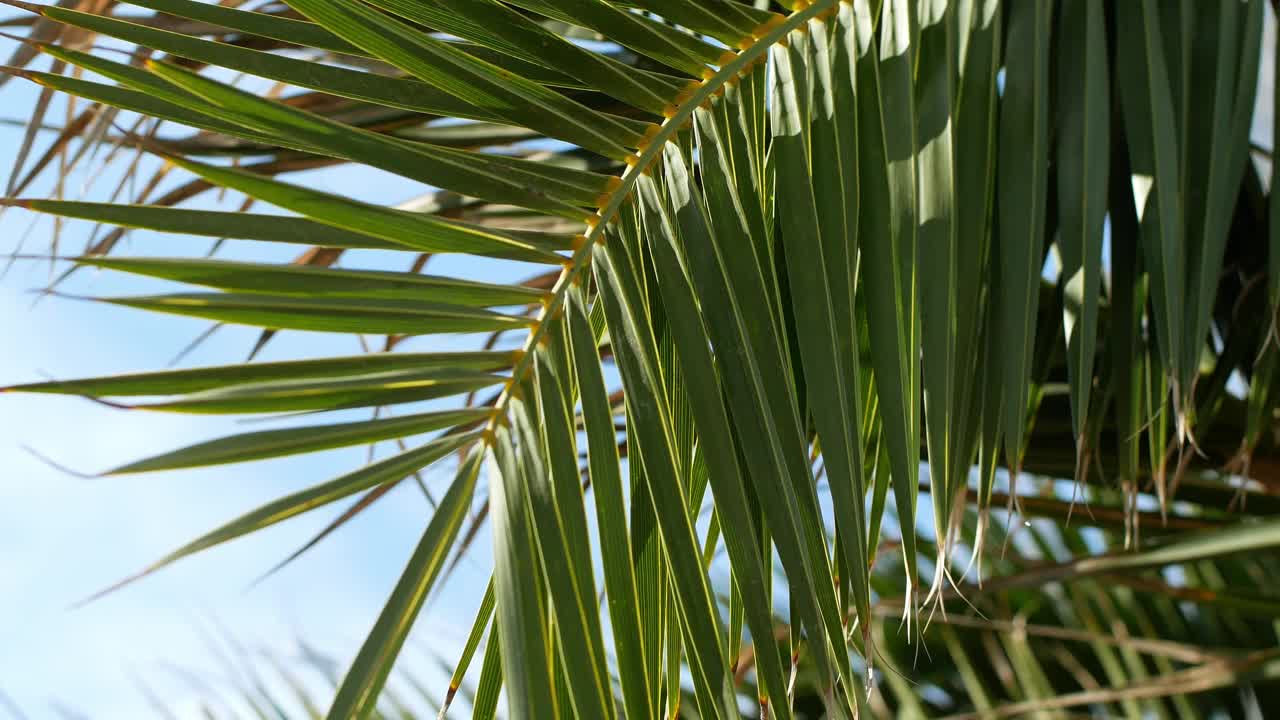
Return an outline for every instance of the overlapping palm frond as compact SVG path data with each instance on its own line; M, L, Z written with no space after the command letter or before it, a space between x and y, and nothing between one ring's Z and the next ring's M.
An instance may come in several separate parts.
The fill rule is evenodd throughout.
M505 689L510 717L655 718L695 706L700 717L739 717L746 642L758 714L806 716L793 681L801 667L820 708L835 718L884 708L1008 713L1120 702L1130 715L1168 688L1047 702L1068 689L1041 668L1062 646L1028 639L1026 624L1081 627L1097 658L1056 661L1087 694L1100 666L1112 688L1146 683L1134 645L1107 646L1083 609L1106 595L1104 616L1151 628L1150 613L1184 610L1064 578L1172 563L1220 578L1269 572L1274 556L1224 561L1219 556L1277 545L1274 411L1276 260L1280 221L1250 142L1265 12L1263 1L1170 4L1146 0L794 0L781 6L732 0L292 0L259 4L162 0L51 6L5 1L38 16L25 46L51 58L52 69L7 71L87 102L22 179L85 161L100 142L165 161L130 203L18 197L27 180L13 182L7 205L124 228L97 237L74 263L209 288L107 302L214 321L276 330L386 335L385 351L357 356L220 366L32 384L8 390L82 395L156 412L312 413L424 403L405 415L240 434L133 463L115 473L200 466L432 435L420 445L252 511L165 557L147 571L327 504L361 495L337 525L407 477L453 458L455 474L375 627L337 689L329 717L369 717L421 605L476 531L493 535L494 574L456 680L485 641L480 686ZM1022 556L978 570L990 587L1022 577L1028 590L997 595L964 584L965 554L983 557L1000 475L1010 505L1071 516L1071 503L1016 487L1022 473L1087 481L1086 498L1139 551L1049 569ZM910 684L868 698L864 677L879 653L902 660L899 642L880 632L886 606L903 613L911 642L922 619L955 626L961 589L988 617L941 635L961 675L927 676L951 701L915 698ZM122 256L114 252L126 228L310 247L291 264ZM414 203L358 200L288 179L290 172L343 165L380 170L424 192ZM1275 672L1271 656L1235 655L1190 667L1204 691ZM1158 498L1162 522L1210 524L1211 534L1144 546L1137 534L1149 494ZM421 271L438 254L502 266L484 281ZM468 352L392 352L404 338L451 335L475 340ZM367 248L399 253L402 271L344 268L345 252ZM1094 551L1069 530L1046 543L1045 560ZM213 189L235 193L237 211L182 206ZM1150 592L1164 604L1204 583L1185 577ZM876 567L888 536L900 547L901 569ZM163 177L179 170L193 179L160 195ZM960 662L995 641L989 666ZM1185 645L1217 644L1189 631ZM241 74L271 89L237 86ZM484 529L466 519L483 506Z
M1166 544L1160 552L1100 554L1109 540L1122 541L1122 518L1101 516L1087 520L1084 527L1064 528L1048 520L1058 508L1050 500L1028 500L1028 513L1045 519L1032 521L1000 562L999 577L983 587L964 587L974 605L952 602L952 613L935 615L923 643L907 640L897 627L902 604L900 562L885 558L874 579L883 596L872 612L873 632L884 655L910 671L904 676L889 672L872 690L867 708L877 717L1016 718L1035 714L1111 717L1263 717L1277 701L1277 642L1274 625L1280 602L1266 585L1277 569L1275 554L1218 557L1216 548L1196 540ZM175 718L194 711L206 717L322 717L324 704L341 680L342 663L301 638L291 651L248 644L231 636L211 645L223 671L215 674L164 667L138 676L138 690L156 718ZM470 678L420 639L393 672L372 715L379 718L494 717L499 705L500 677L494 663ZM809 663L801 663L789 694L797 715L819 715L823 710L822 682ZM752 647L742 647L734 665L740 693L751 694L756 690ZM1226 528L1224 518L1174 522L1173 534ZM774 635L784 639L789 631L787 618L776 616ZM697 702L687 686L678 695L686 706ZM494 595L486 593L481 612L493 612ZM967 531L974 531L977 515L971 512L964 520ZM1068 578L1067 584L1045 585L1048 578ZM455 675L447 693L442 689L451 672ZM722 609L731 601L720 595Z

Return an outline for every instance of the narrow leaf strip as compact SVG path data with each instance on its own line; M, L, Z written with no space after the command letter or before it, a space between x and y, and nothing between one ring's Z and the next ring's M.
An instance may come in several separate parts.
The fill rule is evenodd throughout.
M1001 292L999 333L1005 397L1003 427L1009 472L1019 472L1027 432L1029 393L1044 243L1048 176L1050 27L1054 8L1052 0L1044 2L1012 3L1005 60L1006 76L1000 120L1000 149L998 183L1000 230L999 259Z
M1085 424L1088 417L1096 348L1104 224L1107 212L1110 144L1110 98L1105 19L1101 0L1064 0L1059 49L1059 68L1083 68L1083 72L1063 72L1058 83L1059 122L1057 155L1059 223L1059 239L1064 307L1063 322L1066 339L1072 420L1078 448L1078 480L1090 454L1085 447Z
M586 312L581 290L575 287L568 294L566 314L570 344L580 392L588 447L589 474L594 495L607 605L610 617L623 703L627 717L652 717L649 701L649 679L645 673L637 584L631 559L633 555L627 530L625 497L620 474L614 418L600 364L599 353Z
M469 353L378 353L310 360L206 367L36 383L7 387L2 390L105 397L178 395L251 384L310 379L328 381L376 373L409 372L437 369L499 370L511 367L517 358L513 352L482 351Z
M219 465L299 454L405 437L459 425L478 422L488 416L488 410L481 408L467 408L358 422L282 429L240 434L194 445L116 468L104 474L117 475Z
M346 720L350 718L367 718L374 713L380 693L402 646L451 549L469 509L484 454L481 449L473 450L459 468L456 478L439 504L408 564L378 619L339 688L327 717L331 720Z
M79 264L211 287L222 290L316 297L343 297L397 300L479 307L514 306L535 303L545 296L544 291L515 285L500 285L406 272L343 269L297 264L281 265L187 258L125 258L88 257L76 259Z
M374 463L334 479L270 502L211 531L170 553L142 570L94 596L100 597L157 571L184 558L234 539L250 534L370 488L398 481L424 468L475 441L479 436L473 433L442 436L424 445Z

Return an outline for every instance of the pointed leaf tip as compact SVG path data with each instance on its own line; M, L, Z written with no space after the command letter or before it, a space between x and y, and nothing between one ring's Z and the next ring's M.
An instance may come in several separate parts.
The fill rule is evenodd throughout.
M86 473L72 469L52 459L28 445L21 445L22 449L39 461L53 469L64 474L84 480L92 480L104 477L104 474L98 474Z
M111 584L106 587L87 596L73 603L67 607L68 611L79 610L135 582L161 568L162 563L156 563Z
M40 76L24 69L6 65L0 67L0 73L23 78L42 85L45 84Z
M18 0L0 0L0 3L29 12L42 15L45 13L46 7L44 6Z

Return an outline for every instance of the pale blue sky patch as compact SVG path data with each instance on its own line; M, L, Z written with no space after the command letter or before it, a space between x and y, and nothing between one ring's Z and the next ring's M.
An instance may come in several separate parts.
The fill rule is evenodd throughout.
M122 412L74 398L6 394L0 402L0 688L32 720L57 716L56 704L95 719L153 717L139 680L181 717L191 717L210 693L235 698L238 681L210 645L221 643L220 624L254 655L270 652L311 683L322 703L330 691L299 657L298 639L335 658L343 670L367 634L429 517L430 505L410 480L299 560L250 590L248 584L296 549L348 506L342 502L188 559L78 610L68 606L137 570L210 529L277 497L335 477L365 463L365 447L213 469L83 480L54 470L22 449L27 445L77 471L96 472L160 452L259 426L229 418ZM51 276L48 261L18 260L0 281L0 384L161 368L209 325L204 322L55 297L32 302ZM427 606L403 655L428 687L442 697L448 683L430 654L453 663L465 640L492 553L484 532L443 593ZM431 189L366 169L293 174L289 179L332 191L355 191L363 199L395 205ZM281 333L262 351L260 361L357 353L361 349L351 337ZM82 270L59 289L79 296L137 294L173 286L109 273ZM228 327L215 334L183 363L187 366L239 362L259 335L255 328ZM213 240L130 233L118 253L201 257ZM218 257L286 261L305 249L229 241ZM0 253L13 253L36 216L13 208L0 215ZM7 117L24 121L37 96L33 86L17 78L3 88ZM67 198L103 200L116 182L109 172L82 195L88 172L78 170L67 182ZM20 128L0 125L0 172L8 174L22 137ZM45 217L27 235L22 252L47 254L54 224ZM79 253L93 228L89 222L68 222L59 253ZM438 257L429 268L436 273L476 276L492 268ZM405 349L447 349L475 343L450 337L409 341ZM389 253L361 252L349 265L388 268ZM444 465L427 473L426 482L440 494L453 473ZM261 662L263 680L279 691L284 682ZM61 124L66 104L57 99L47 122ZM192 207L214 207L217 194L208 193ZM43 182L25 195L48 196L51 185ZM241 199L227 196L217 207L231 210ZM36 158L50 138L46 133L36 145ZM395 254L397 268L412 258ZM383 442L379 458L394 449Z

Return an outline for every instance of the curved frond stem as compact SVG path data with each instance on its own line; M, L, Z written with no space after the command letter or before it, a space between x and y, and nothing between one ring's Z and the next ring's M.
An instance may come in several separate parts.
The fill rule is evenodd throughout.
M686 127L696 110L719 97L730 82L767 59L770 48L785 41L790 32L802 27L810 20L835 11L839 3L851 0L818 0L810 4L802 0L794 5L795 11L787 16L775 15L741 41L737 51L728 51L720 58L723 62L717 70L707 69L704 79L692 81L664 111L664 121L646 133L644 142L626 161L626 169L611 190L601 197L596 215L588 221L586 232L578 237L574 249L530 331L507 384L493 406L493 414L484 433L484 442L491 448L496 428L503 423L514 389L524 382L533 366L533 353L548 335L550 324L563 315L568 289L580 280L582 273L589 267L593 243L603 242L606 229L635 190L639 178L650 171L662 157L663 147Z

